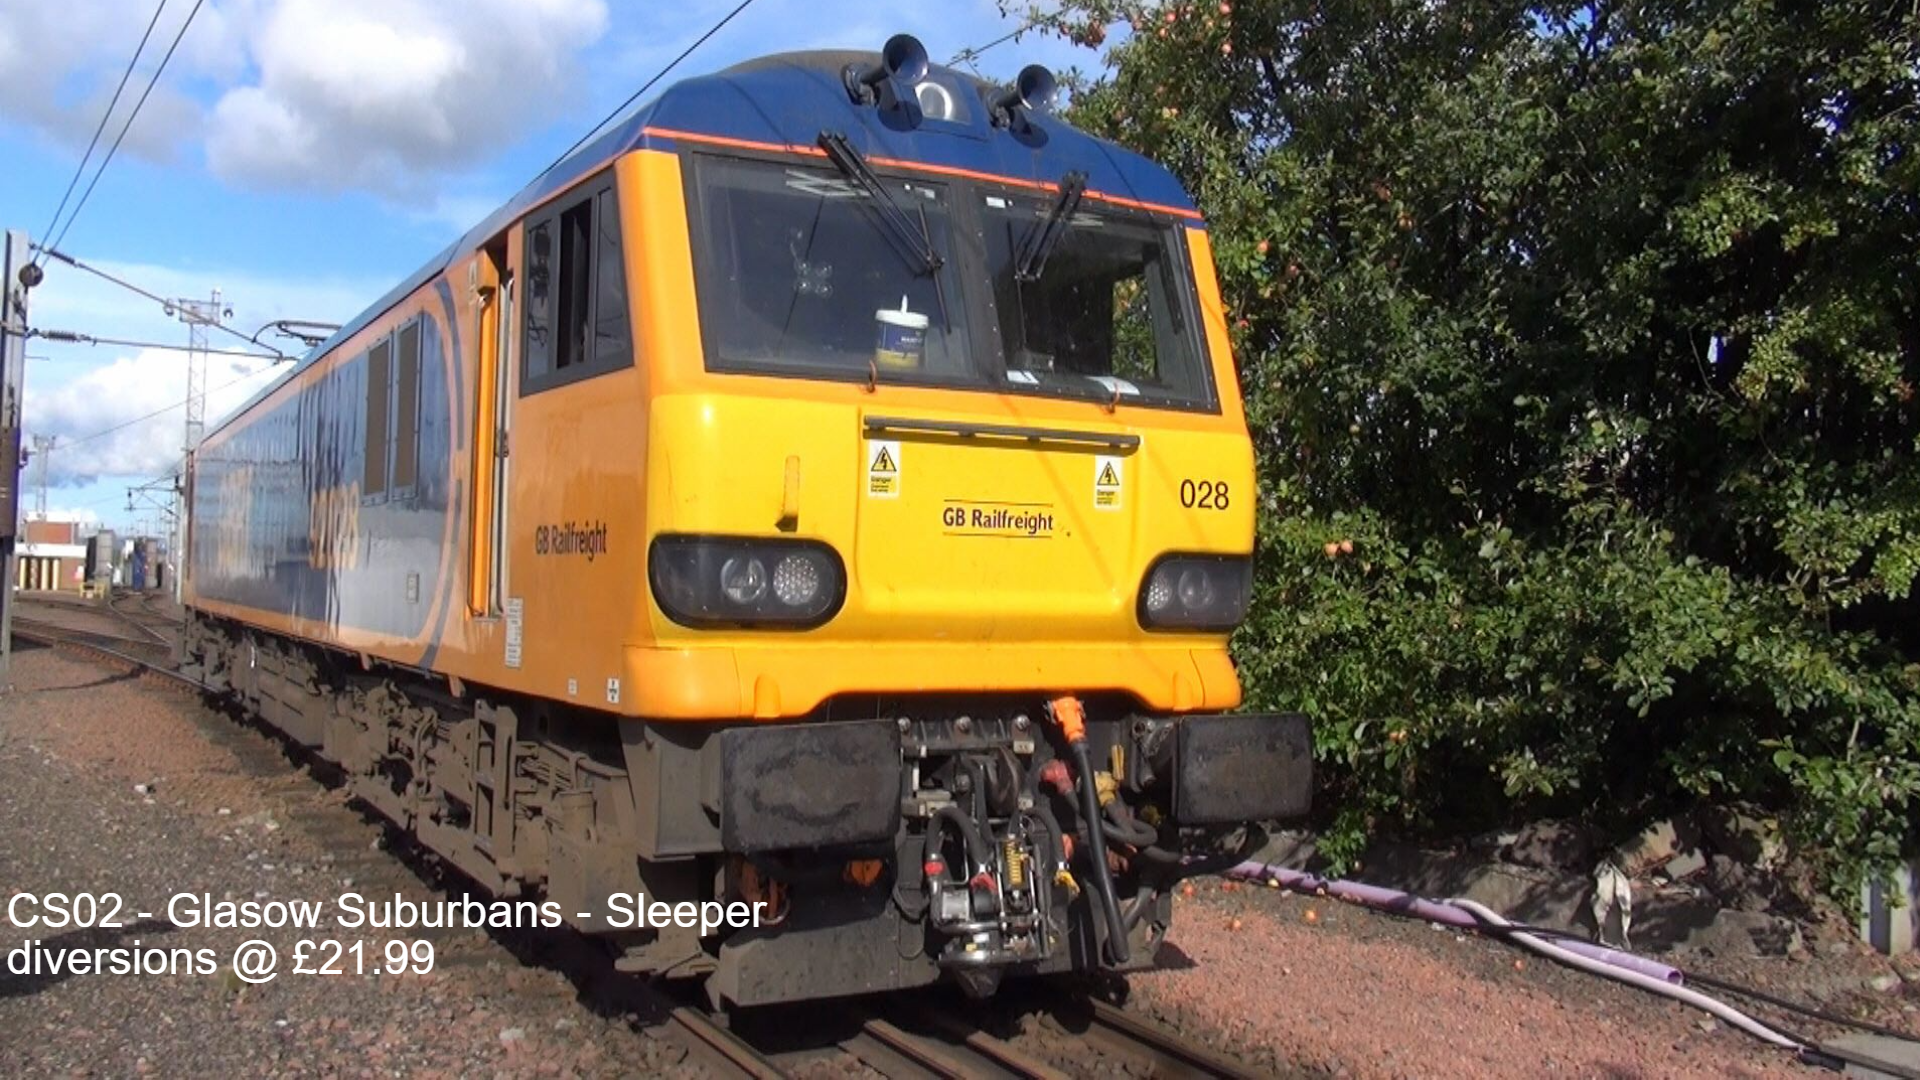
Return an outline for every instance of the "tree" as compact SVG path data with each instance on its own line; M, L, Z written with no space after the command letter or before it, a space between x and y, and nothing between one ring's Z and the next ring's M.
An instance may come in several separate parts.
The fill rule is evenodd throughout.
M1912 385L1920 379L1920 20L1911 4L1758 0L1569 3L1409 0L1166 3L1071 0L1045 27L1090 42L1119 20L1132 24L1098 81L1077 80L1071 119L1167 163L1207 212L1259 454L1262 489L1256 610L1234 644L1252 704L1314 714L1338 854L1388 826L1467 827L1526 812L1580 813L1620 826L1687 800L1753 799L1783 810L1840 892L1915 843L1920 744L1920 410Z

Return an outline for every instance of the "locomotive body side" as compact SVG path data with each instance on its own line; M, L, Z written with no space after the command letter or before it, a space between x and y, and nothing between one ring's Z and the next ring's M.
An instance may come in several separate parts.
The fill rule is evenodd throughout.
M1005 975L1148 966L1170 923L1173 883L1253 850L1261 823L1304 813L1311 766L1302 717L1226 714L1242 700L1225 641L1250 599L1254 465L1204 222L1167 171L1038 114L1001 116L976 82L940 68L864 104L848 95L870 54L799 54L683 83L516 198L211 434L191 465L187 667L341 765L358 793L495 893L544 890L579 930L615 938L626 970L706 977L716 999L753 1004L921 985L948 975L985 994ZM654 900L766 903L778 924L731 932L614 924L608 902L639 892Z

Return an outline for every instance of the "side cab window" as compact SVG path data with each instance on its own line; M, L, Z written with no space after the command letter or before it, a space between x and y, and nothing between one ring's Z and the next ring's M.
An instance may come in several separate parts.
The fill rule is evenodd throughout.
M613 173L606 172L526 220L527 278L521 392L523 396L633 365L633 350L620 219Z
M374 344L364 359L366 378L363 469L360 490L363 505L416 496L418 487L419 409L422 357L422 318L416 315Z

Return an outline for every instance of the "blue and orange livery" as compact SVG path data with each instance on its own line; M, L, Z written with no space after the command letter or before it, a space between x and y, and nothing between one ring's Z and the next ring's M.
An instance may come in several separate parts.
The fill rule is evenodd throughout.
M208 435L190 467L188 663L352 775L354 790L493 890L540 890L587 916L610 895L779 902L779 925L709 935L569 920L626 946L625 969L706 977L716 999L751 1004L919 985L948 975L983 993L1006 975L1147 965L1168 927L1172 883L1257 844L1262 823L1304 813L1309 764L1302 717L1232 714L1242 695L1225 642L1250 603L1254 462L1203 219L1169 171L1049 115L1044 71L1007 90L928 63L903 37L880 53L789 53L680 83L551 170L370 308Z

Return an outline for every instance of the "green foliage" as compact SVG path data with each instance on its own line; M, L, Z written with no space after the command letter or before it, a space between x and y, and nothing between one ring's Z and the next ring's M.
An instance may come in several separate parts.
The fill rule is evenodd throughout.
M1262 474L1257 607L1234 643L1253 706L1303 708L1316 718L1334 852L1349 854L1383 828L1469 826L1535 812L1575 813L1616 825L1685 801L1748 798L1780 808L1840 891L1920 839L1920 620L1920 405L1912 399L1920 358L1920 25L1913 7L1857 0L1570 3L1272 0L1208 3L1073 0L1045 26L1090 43L1117 21L1132 24L1098 81L1075 80L1074 120L1169 164L1206 210Z

